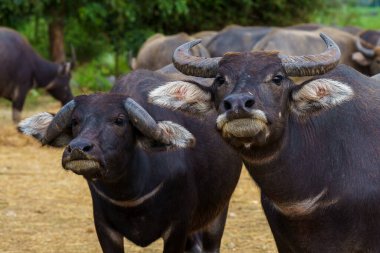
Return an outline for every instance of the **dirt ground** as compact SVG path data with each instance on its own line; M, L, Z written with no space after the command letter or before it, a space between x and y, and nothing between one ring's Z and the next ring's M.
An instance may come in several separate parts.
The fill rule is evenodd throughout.
M6 103L0 103L0 246L0 252L15 253L33 252L38 253L94 253L101 252L97 239L92 218L92 211L90 195L85 180L81 177L65 171L61 167L61 159L62 149L44 147L30 138L23 136L17 132L10 118L11 112L10 105ZM272 253L276 251L272 236L261 208L259 198L259 191L244 169L238 185L231 201L227 223L222 243L221 252L261 253ZM56 112L59 107L59 103L48 100L37 106L27 106L23 112L23 117L29 116L37 112L44 111ZM162 252L162 241L160 240L146 248L140 248L125 240L125 252Z

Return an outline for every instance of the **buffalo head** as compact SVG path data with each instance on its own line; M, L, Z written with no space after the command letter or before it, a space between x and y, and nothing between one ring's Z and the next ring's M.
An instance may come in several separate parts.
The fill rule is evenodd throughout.
M45 85L45 90L50 94L56 99L60 101L63 105L67 103L74 98L69 85L72 74L73 69L75 68L76 62L76 53L74 48L72 45L71 50L71 54L72 58L71 61L66 62L59 64L56 72L54 77L46 87ZM39 80L41 84L46 81L43 80Z
M211 87L205 87L196 83L174 82L168 83L152 91L149 96L150 102L173 109L185 111L194 114L204 114L213 109L218 110L217 128L225 139L232 145L240 149L269 146L277 141L283 135L288 115L294 115L302 119L348 100L352 95L352 89L343 83L329 79L318 79L306 82L301 85L296 85L289 77L313 76L325 73L331 70L338 64L340 57L340 51L336 43L322 33L321 36L327 46L327 50L319 55L291 56L283 55L276 52L265 52L259 51L240 53L226 53L223 57L215 58L201 58L188 55L188 49L201 41L194 41L183 45L177 49L173 56L174 65L184 74L205 77L216 77Z
M352 56L353 60L360 65L369 68L369 74L371 75L375 75L379 73L380 73L380 39L378 39L377 45L373 45L364 41L363 41L359 38L357 38L356 45L358 52L355 52Z
M69 84L70 84L71 74L73 67L73 63L69 62L67 62L59 65L58 70L55 77L54 78L45 88L46 91L50 94L56 99L60 101L63 105L70 101L73 97Z
M61 147L66 146L62 159L62 166L66 169L89 178L101 178L107 180L114 180L124 173L120 171L130 161L137 146L145 148L169 149L177 147L186 147L194 145L194 138L189 132L179 125L169 121L156 122L144 108L131 98L115 94L96 94L85 96L79 96L64 106L55 116L48 113L41 113L26 119L19 124L19 130L25 134L31 135L46 145Z

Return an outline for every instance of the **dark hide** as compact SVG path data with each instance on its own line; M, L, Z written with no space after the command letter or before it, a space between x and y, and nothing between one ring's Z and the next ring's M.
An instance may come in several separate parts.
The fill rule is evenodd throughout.
M271 28L267 27L250 27L232 26L228 26L221 31L216 35L213 38L206 46L207 49L212 57L217 57L222 56L226 53L231 51L234 52L241 52L250 51L259 40L264 37L267 33L271 31Z
M380 243L377 236L380 232L378 225L380 221L380 169L380 142L380 85L374 81L345 66L341 66L323 77L334 79L348 84L354 89L355 95L354 99L336 108L304 121L290 115L287 120L283 135L272 147L281 146L281 150L275 149L265 155L269 156L275 152L279 152L274 160L264 164L258 164L250 161L249 157L262 156L261 149L244 152L245 164L251 175L262 191L262 203L280 252L380 252ZM313 197L321 193L325 188L326 193L321 200L320 206L312 214L291 217L284 215L275 208L273 203L297 202Z
M63 105L73 98L69 85L70 74L67 68L65 69L66 65L62 65L47 61L40 57L23 37L15 31L7 28L0 28L0 65L2 66L0 72L0 96L12 101L13 115L13 120L16 122L20 120L20 114L23 107L26 96L29 90L33 88L45 88L52 96L60 101Z
M360 252L375 253L380 252L379 234L380 210L380 86L378 81L363 75L348 66L340 65L326 74L318 76L300 85L295 85L286 74L276 52L252 52L250 53L228 53L219 62L217 73L214 83L210 88L200 87L206 93L212 93L210 102L218 112L217 126L225 140L239 152L247 169L261 190L263 207L280 253L311 253ZM193 93L200 90L198 85L182 85L181 89ZM165 106L192 112L187 106L176 102ZM158 90L151 93L150 100L158 104ZM169 96L170 90L166 89L161 96L170 102Z
M230 197L238 181L242 164L236 153L222 140L214 129L216 114L211 114L203 120L170 111L147 103L147 92L153 88L170 81L165 75L145 70L137 70L122 78L113 88L110 94L100 94L76 97L74 101L76 106L72 114L72 132L73 138L63 154L63 164L66 169L70 160L89 159L98 161L101 169L85 175L89 185L93 202L94 218L97 233L103 252L114 253L123 251L123 237L140 246L145 247L161 237L164 239L164 253L201 252L219 252ZM161 152L160 144L152 145L154 152L142 149L137 143L144 138L144 133L139 132L131 123L123 107L123 99L130 97L142 106L156 121L169 120L184 126L200 141L194 147L175 151ZM154 194L141 203L136 204L144 196L149 196L153 191ZM135 204L126 204L127 200ZM83 151L74 153L79 148ZM124 206L115 202L123 202Z

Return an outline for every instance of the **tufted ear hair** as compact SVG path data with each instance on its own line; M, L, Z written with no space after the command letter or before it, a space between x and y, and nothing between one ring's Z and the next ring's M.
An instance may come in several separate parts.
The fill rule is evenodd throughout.
M310 116L314 114L337 106L352 99L354 95L352 88L348 85L339 81L330 79L320 78L322 79L317 79L296 87L291 92L291 96L290 107L292 112L302 117L306 116Z
M47 112L42 112L30 117L23 120L19 123L17 128L20 133L31 136L38 140L39 142L43 143L46 132L55 115ZM47 145L57 147L62 147L66 146L72 140L71 131L69 132L65 130L60 133L57 137Z
M169 82L153 90L149 94L148 101L159 106L167 108L173 110L177 110L185 112L196 115L202 115L207 113L213 109L212 95L211 94L208 87L203 86L197 83L188 81L176 81L172 82Z

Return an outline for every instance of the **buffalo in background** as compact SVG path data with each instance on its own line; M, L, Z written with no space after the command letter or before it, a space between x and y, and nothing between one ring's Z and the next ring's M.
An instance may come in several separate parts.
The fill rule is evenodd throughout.
M43 88L51 95L62 103L62 106L73 98L69 85L73 63L66 63L58 64L46 60L36 53L27 40L22 37L19 33L11 29L2 27L0 31L0 97L4 97L12 102L12 118L15 123L21 120L21 113L28 91L33 88Z
M185 33L181 33L173 35L167 36L161 34L156 34L147 39L140 48L136 58L131 59L131 65L132 69L142 69L157 70L171 63L172 61L172 55L175 49L179 46L194 39ZM207 50L201 45L199 45L191 51L193 55L197 56L206 57L210 56Z
M374 30L367 30L360 33L356 41L357 51L353 56L353 60L366 69L367 74L374 75L380 73L380 31Z
M293 30L278 28L274 29L254 46L253 51L258 51L262 50L267 51L276 50L282 53L290 55L298 55L315 54L324 50L325 45L320 39L319 35L321 32L326 34L332 38L340 48L341 54L340 63L345 64L352 67L365 74L369 74L367 70L353 60L352 56L356 51L356 41L357 37L351 34L336 28L330 27L323 27L311 31L297 30Z
M265 27L257 26L245 27L236 25L232 25L226 27L222 30L216 35L205 45L211 57L216 57L223 56L227 52L233 51L234 52L239 52L250 51L257 42L262 38L269 32L271 31L271 27Z

